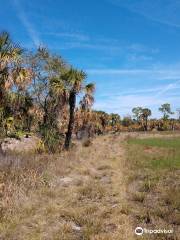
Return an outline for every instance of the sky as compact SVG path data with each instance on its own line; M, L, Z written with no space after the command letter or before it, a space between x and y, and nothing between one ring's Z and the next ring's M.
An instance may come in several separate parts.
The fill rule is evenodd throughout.
M48 47L52 52L60 54L64 59L75 67L82 69L88 74L87 81L96 83L95 103L94 108L98 110L103 110L109 113L118 113L122 116L132 114L131 109L138 106L152 108L152 117L160 117L161 114L158 109L160 105L167 102L171 104L173 111L180 107L180 6L180 0L66 0L0 0L0 31L5 30L11 34L13 40L28 50L34 49L40 45Z

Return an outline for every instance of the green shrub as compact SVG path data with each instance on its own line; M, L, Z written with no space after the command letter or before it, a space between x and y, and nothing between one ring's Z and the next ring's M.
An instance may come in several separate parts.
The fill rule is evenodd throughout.
M60 148L61 142L61 138L58 130L55 128L48 126L41 126L40 131L45 148L47 148L48 151L53 153L57 152Z

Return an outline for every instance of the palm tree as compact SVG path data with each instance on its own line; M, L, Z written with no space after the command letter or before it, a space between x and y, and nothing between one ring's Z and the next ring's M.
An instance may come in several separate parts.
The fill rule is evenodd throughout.
M83 98L80 102L81 109L85 111L86 111L90 110L94 102L94 96L93 96L95 89L95 84L91 83L90 83L86 85L84 89L85 93L85 94Z
M78 93L82 90L83 86L83 83L86 77L86 74L82 71L77 70L72 68L71 68L64 74L63 74L62 78L64 81L66 85L67 83L66 87L69 91L69 97L68 101L69 105L69 116L68 129L66 133L65 144L65 149L69 149L71 142L72 135L73 131L75 116L76 97Z
M21 57L22 51L22 49L16 45L12 43L12 42L8 33L7 32L4 32L0 33L0 106L1 108L5 100L5 94L6 90L12 86L13 82L13 75L15 75L16 65L19 61Z
M142 111L142 118L145 122L144 129L146 132L148 129L148 117L152 115L150 114L152 114L150 109L146 108L143 108Z

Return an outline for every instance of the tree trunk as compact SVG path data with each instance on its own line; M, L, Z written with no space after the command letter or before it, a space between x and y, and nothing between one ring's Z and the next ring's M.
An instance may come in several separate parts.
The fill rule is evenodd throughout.
M148 129L148 120L146 116L145 123L145 131L149 130Z
M5 96L4 83L3 85L0 78L0 107L4 107L3 104L4 106Z
M2 155L6 155L5 154L2 148L2 142L0 142L0 156Z
M74 119L76 100L76 93L73 89L70 93L69 100L69 108L70 106L69 113L69 119L68 130L66 134L65 145L65 149L68 150L71 144L71 140L73 131L74 123Z

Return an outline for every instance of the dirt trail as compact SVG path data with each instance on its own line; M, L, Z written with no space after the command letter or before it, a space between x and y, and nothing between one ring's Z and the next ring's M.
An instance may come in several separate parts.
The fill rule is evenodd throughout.
M122 135L114 136L109 136L107 139L107 147L105 143L103 147L107 150L107 153L106 158L102 158L102 161L109 163L112 167L111 186L109 186L114 194L112 195L115 200L117 203L116 208L117 208L112 217L114 223L118 226L115 234L114 239L134 239L134 231L132 221L129 215L128 214L129 212L127 200L127 188L126 184L125 167L126 161L125 154L125 150L123 144L124 139L128 136L126 134Z
M93 140L93 145L87 148L85 148L80 144L76 153L76 156L79 161L78 169L73 169L71 173L74 178L78 177L84 182L85 188L89 186L89 181L92 188L98 186L102 188L105 192L99 200L94 197L90 198L89 204L93 205L93 201L98 202L99 218L102 223L102 231L97 232L95 236L92 235L89 239L105 239L109 240L134 239L134 232L131 221L130 217L128 215L128 207L126 193L126 186L124 173L125 161L125 150L123 145L123 141L127 136L129 134L125 134L121 135L113 135L97 137L97 138ZM98 192L98 189L94 190ZM103 215L106 217L103 219Z
M17 201L16 211L9 222L4 224L1 228L2 235L0 235L0 239L37 240L37 239L48 240L105 240L129 240L134 239L133 232L128 214L126 195L126 190L125 179L123 172L125 161L125 155L122 142L125 136L102 136L93 140L92 146L87 147L83 147L81 143L78 143L78 147L70 153L63 153L58 159L51 163L43 177L46 179L46 185L34 190L27 196Z
M104 198L112 211L109 218L107 220L107 224L114 226L114 230L110 233L109 238L97 238L100 239L130 239L128 240L134 239L134 232L131 221L130 217L128 215L128 208L126 192L126 185L124 173L125 173L124 168L126 163L125 160L125 150L123 145L123 141L127 136L129 134L125 134L121 135L111 135L97 138L94 140L92 148L88 149L90 150L89 159L91 164L86 168L90 170L92 169L96 169L98 175L100 173L105 177L100 177L98 180L101 185L106 189L106 194ZM110 181L101 181L106 179L110 179Z

